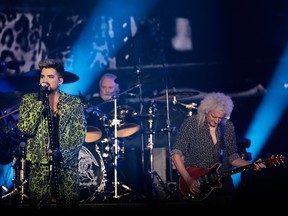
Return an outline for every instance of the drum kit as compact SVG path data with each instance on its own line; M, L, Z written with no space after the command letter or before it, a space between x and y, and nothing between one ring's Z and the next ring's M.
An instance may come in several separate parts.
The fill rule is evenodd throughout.
M88 124L84 148L82 153L88 155L87 150L92 160L89 162L95 164L89 168L94 167L94 180L97 179L96 189L92 178L89 182L93 185L86 184L82 184L82 190L90 196L84 196L83 202L90 202L94 200L103 201L103 198L110 200L112 195L112 199L118 199L128 195L133 190L118 179L118 169L117 165L119 161L125 160L124 155L126 140L134 136L138 132L143 132L143 123L148 125L147 131L141 135L148 136L141 140L146 143L141 143L143 172L146 168L144 164L148 164L148 168L147 173L150 179L156 177L158 182L164 182L154 168L154 160L153 151L156 131L155 126L155 120L158 115L156 101L163 102L165 96L159 95L146 101L145 105L148 105L147 109L143 109L148 113L138 112L130 103L117 105L118 99L121 95L127 95L127 93L136 88L141 88L140 84L137 85L125 91L120 93L111 99L114 103L114 108L106 114L99 106L89 104L85 106L85 112L88 113L87 120ZM196 109L197 103L185 104L177 100L177 93L171 96L169 92L169 102L173 102L174 105L178 104L189 110L187 116L191 116L192 109ZM87 177L87 170L83 171L83 166L88 163L83 161L79 172L84 174L83 179ZM183 95L195 95L195 92L187 92L179 94L179 98L184 99ZM161 132L169 132L169 124L165 129L161 129ZM149 151L148 161L146 156L143 155L145 150ZM113 169L112 173L108 174L108 171ZM96 174L100 172L105 174L102 175ZM91 194L91 191L96 192Z
M87 191L82 193L89 194L88 198L85 196L83 202L90 202L98 197L102 194L106 194L104 199L118 199L129 194L132 189L128 186L118 180L118 163L124 161L124 139L129 138L139 131L140 125L137 117L137 113L133 107L126 104L118 104L118 99L119 97L132 89L139 87L136 86L111 98L111 100L105 101L99 106L91 105L84 105L87 116L87 123L88 123L84 147L83 146L82 153L89 151L91 155L95 156L89 162L95 165L89 167L94 169L95 173L97 173L99 169L105 174L100 176L103 179L99 179L99 175L95 175L99 181L98 190L91 190L97 193L91 195L90 192L90 186L86 184L81 184L81 191ZM113 103L113 108L107 114L98 107L106 103ZM87 164L87 162L79 164L80 176L82 178L81 173L83 173L83 179L86 178L87 170L83 172L83 168L87 167L82 165ZM93 180L89 182L93 184Z
M113 102L113 109L106 113L102 111L97 104L84 104L84 108L87 118L88 125L85 140L85 144L81 147L78 158L79 160L80 192L81 203L90 203L93 201L102 201L121 198L131 194L132 189L119 179L119 171L118 162L125 160L124 154L125 150L125 140L132 138L137 132L141 132L141 158L142 168L145 173L146 158L143 151L149 149L148 170L148 174L159 176L154 170L153 149L155 138L155 118L158 114L155 102L166 102L166 109L167 125L166 129L160 130L168 133L168 142L170 133L169 104L173 100L174 105L179 104L190 110L196 108L196 104L185 104L177 101L177 96L181 99L198 93L192 92L178 94L171 94L167 88L159 94L150 98L143 98L141 80L138 79L138 84L114 96L110 102ZM1 165L8 164L13 161L16 156L6 152L14 151L19 148L21 141L21 135L15 127L17 122L17 115L19 103L1 113L0 120L3 124L0 133L1 146L10 147L0 152L5 151L5 157L1 156ZM139 99L126 100L129 103L119 104L118 98L132 92L139 89L139 94L135 94ZM148 128L149 132L143 134L143 122L148 123ZM9 132L7 133L2 130L8 125ZM149 106L144 114L144 103ZM138 110L134 108L135 101L139 105ZM8 191L2 198L8 197ZM20 181L26 184L25 178ZM26 197L23 191L23 184L20 189ZM73 74L73 82L77 80ZM168 143L168 149L170 149L170 143ZM19 189L19 185L15 188ZM16 116L16 119L11 119ZM11 120L8 123L7 119Z

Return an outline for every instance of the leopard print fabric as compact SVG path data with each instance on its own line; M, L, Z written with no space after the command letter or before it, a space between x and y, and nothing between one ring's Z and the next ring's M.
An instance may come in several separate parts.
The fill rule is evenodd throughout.
M53 185L48 184L49 164L48 166L49 156L47 153L47 149L49 145L49 139L48 120L44 113L44 106L37 101L37 94L31 93L23 96L19 109L19 116L18 127L21 132L28 136L27 143L27 148L26 161L30 164L29 175L29 194L32 205L37 206L44 206L49 204L52 198L51 193ZM69 95L61 91L61 95L62 99L60 108L59 131L59 136L60 150L63 157L63 161L57 171L59 179L60 204L64 206L74 206L78 204L79 194L78 154L81 147L84 143L86 132L87 124L83 105L78 97Z

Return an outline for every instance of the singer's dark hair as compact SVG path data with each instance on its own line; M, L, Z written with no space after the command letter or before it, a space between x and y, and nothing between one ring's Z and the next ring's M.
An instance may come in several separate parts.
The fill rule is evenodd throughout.
M64 67L62 61L55 59L44 59L40 61L38 65L41 71L44 68L53 68L59 73L61 77L64 77Z

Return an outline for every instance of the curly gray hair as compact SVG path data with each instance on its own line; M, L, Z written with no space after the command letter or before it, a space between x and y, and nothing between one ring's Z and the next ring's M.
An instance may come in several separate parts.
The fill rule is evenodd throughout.
M224 114L224 116L223 120L228 119L229 119L231 114L233 110L234 105L232 100L230 96L225 95L224 93L218 92L214 92L207 94L201 102L197 112L198 112L197 117L199 126L203 125L206 119L206 115L211 111L215 111L220 112Z

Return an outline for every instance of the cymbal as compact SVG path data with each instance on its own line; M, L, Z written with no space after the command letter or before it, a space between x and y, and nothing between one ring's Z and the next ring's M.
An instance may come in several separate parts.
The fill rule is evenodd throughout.
M32 92L36 91L38 87L39 79L37 80L30 77L23 76L22 74L20 75L8 75L0 77L0 82L1 84L0 91L5 92L12 92L17 91L28 92Z
M151 118L160 117L164 117L167 115L165 114L161 114L155 113L157 114L138 114L134 116L137 117L141 119L142 118L144 119L149 118L147 119Z
M189 89L185 89L171 90L172 89L168 90L168 100L174 100L174 98L175 96L177 100L184 100L192 97L199 94L199 92L194 90ZM156 101L165 101L166 99L166 90L163 90L153 98Z
M79 76L73 73L66 71L64 71L64 73L63 80L64 78L63 84L66 84L75 82L79 80ZM40 76L40 71L42 70L38 69L35 69L24 73L23 76L26 77L39 78Z
M1 110L5 110L13 108L19 104L21 100L21 97L26 93L22 92L14 91L16 92L0 92L0 101L3 103L0 103L0 108Z
M116 81L117 83L121 83L121 86L125 86L129 87L134 86L138 84L141 84L141 88L148 89L163 88L165 84L165 82L163 82L163 76L161 73L157 73L152 70L148 72L149 71L144 70L139 73L135 72L134 70L114 69L108 69L110 70L106 70L106 72L110 72L116 75L117 77ZM129 77L129 79L126 78Z
M3 101L10 100L14 100L12 101L16 100L21 99L21 97L26 93L19 91L16 91L12 92L0 92L0 99Z

